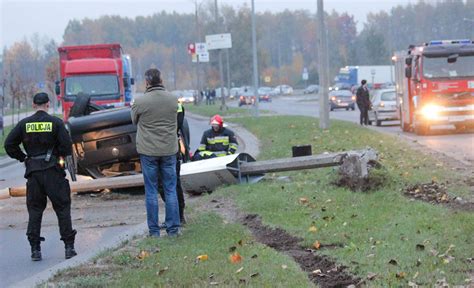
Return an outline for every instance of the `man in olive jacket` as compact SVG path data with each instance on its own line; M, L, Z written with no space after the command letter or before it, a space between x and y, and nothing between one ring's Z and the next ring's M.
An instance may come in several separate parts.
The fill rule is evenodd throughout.
M132 122L137 126L136 145L140 158L142 171L144 179L147 216L147 222L150 236L159 237L160 233L158 214L158 181L162 181L166 200L165 204L166 212L165 222L166 226L166 231L169 236L177 236L180 232L180 222L176 188L177 177L176 172L176 155L178 151L177 126L177 99L170 93L166 91L162 83L161 72L157 69L150 69L145 72L146 90L143 96L136 98L131 107Z

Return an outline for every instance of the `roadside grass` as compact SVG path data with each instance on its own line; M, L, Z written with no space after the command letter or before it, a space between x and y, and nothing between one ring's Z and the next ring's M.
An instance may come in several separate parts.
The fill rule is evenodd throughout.
M259 287L311 287L304 272L288 257L253 241L251 235L240 225L226 222L215 214L202 212L198 212L187 226L185 236L174 239L165 237L160 239L146 238L136 244L134 253L129 250L118 252L111 256L110 263L121 268L111 273L105 272L98 275L85 274L73 278L68 278L68 273L73 273L76 268L63 272L54 281L58 287L65 287L69 285L80 287L204 287L212 285L231 287L242 285L247 285ZM241 262L234 264L229 260L231 246L243 257ZM137 257L137 251L148 251L152 254L141 261ZM208 255L208 260L199 261L195 259L200 255ZM158 247L162 248L160 252L155 252ZM288 266L282 269L282 265ZM62 281L68 279L67 283Z
M253 114L252 106L238 107L228 107L228 110L224 111L220 111L220 102L216 101L216 105L205 105L205 103L201 103L201 104L197 106L192 104L184 104L186 111L203 116L210 117L216 114L219 114L223 116L229 116L236 117L243 116L241 117L250 116ZM271 111L260 109L259 113L269 114ZM229 104L227 101L227 105Z
M228 287L243 285L258 287L309 287L313 285L307 276L291 258L255 242L247 229L239 224L229 223L211 212L198 210L200 202L208 203L214 199L232 199L243 213L259 214L264 225L285 229L288 233L303 238L302 245L309 248L318 240L322 247L317 251L348 267L348 272L364 279L371 273L377 274L372 280L365 280L368 287L406 287L410 282L427 287L435 286L438 280L445 279L451 285L473 285L465 280L472 277L474 218L472 211L460 211L407 198L401 193L407 184L433 182L448 182L450 195L470 196L469 188L458 175L434 159L410 148L407 144L393 136L382 134L344 121L332 121L330 131L320 131L317 119L306 117L273 116L257 118L238 118L231 120L243 125L260 139L262 150L258 160L290 157L292 145L312 144L313 154L365 148L369 146L379 151L382 167L376 174L385 174L385 181L381 187L369 192L353 192L346 188L333 186L337 173L336 168L329 168L269 174L262 182L251 185L234 185L219 189L212 194L204 196L187 210L189 220L183 236L176 239L163 238L159 240L148 238L138 241L134 250L117 251L110 256L111 271L105 279L91 272L68 278L67 273L52 281L86 286L90 283L95 286L143 287L162 286L199 287L217 284ZM244 259L236 265L229 262L229 249L234 246ZM136 258L140 250L153 251L158 245L162 250L141 261ZM195 263L196 256L208 254L209 260ZM277 176L288 176L287 180L279 180ZM236 273L240 267L245 267L240 273ZM317 229L308 230L312 225ZM258 276L250 277L255 272Z
M350 267L350 271L362 278L370 272L378 275L369 285L405 286L410 281L429 286L434 285L437 280L444 278L451 284L466 285L465 281L472 273L472 265L467 258L473 257L474 213L465 211L455 211L445 207L412 200L403 196L401 190L409 183L424 183L434 181L454 183L448 186L450 194L464 197L473 196L467 187L456 174L433 159L409 148L406 144L392 136L382 134L342 121L332 121L330 131L319 131L317 120L304 117L267 117L257 119L249 118L232 120L241 123L261 140L264 148L259 159L267 159L291 156L291 145L312 144L313 154L358 149L369 146L379 151L386 179L383 187L371 192L354 192L331 184L335 179L336 170L329 168L275 174L290 176L291 183L277 182L274 177L256 185L234 186L219 190L216 195L234 198L242 210L260 215L264 224L284 229L293 234L304 238L304 244L309 247L317 240L323 245L337 244L344 248L324 249L320 252L335 258L340 263ZM313 225L319 230L315 233L307 231ZM301 204L300 198L308 199L307 203Z

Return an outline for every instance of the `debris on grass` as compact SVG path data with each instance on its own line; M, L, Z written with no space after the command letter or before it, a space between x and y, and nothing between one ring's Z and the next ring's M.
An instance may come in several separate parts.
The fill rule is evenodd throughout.
M411 198L420 200L434 204L446 203L450 203L453 199L448 194L446 185L443 183L438 183L434 181L428 183L411 185L405 188L404 194Z

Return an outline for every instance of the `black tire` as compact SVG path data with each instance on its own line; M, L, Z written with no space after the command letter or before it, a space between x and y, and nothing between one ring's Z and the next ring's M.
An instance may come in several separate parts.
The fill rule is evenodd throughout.
M380 119L379 121L376 113L375 115L375 120L376 126L381 126L382 122Z
M69 117L80 117L88 114L88 107L90 104L90 95L82 93L79 93L76 97L76 98L72 107L71 108L70 112Z

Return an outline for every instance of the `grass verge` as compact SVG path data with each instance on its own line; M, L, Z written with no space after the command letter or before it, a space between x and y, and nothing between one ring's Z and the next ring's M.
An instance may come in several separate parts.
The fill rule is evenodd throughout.
M192 104L185 104L186 111L208 117L210 117L216 114L221 114L219 115L226 116L239 117L243 116L243 117L252 115L252 106L236 107L228 107L228 110L224 111L220 111L220 102L218 102L214 105L205 105L205 103L201 103L201 104L197 106ZM261 110L260 108L260 113L266 114L270 114L270 111L266 110Z
M361 278L368 278L366 284L371 287L390 286L408 286L410 282L429 287L436 284L469 285L466 279L473 277L472 262L473 253L474 215L471 211L460 211L407 198L400 192L409 184L437 181L447 182L450 194L468 197L473 194L460 176L436 160L417 151L392 136L378 133L347 122L333 121L329 131L319 131L317 119L305 117L269 117L232 119L246 127L260 139L264 148L259 159L290 157L292 145L312 144L314 154L325 152L358 149L370 146L379 151L385 180L384 185L375 191L364 193L333 186L336 173L333 168L318 169L267 175L266 180L257 184L225 187L199 200L208 202L215 198L233 199L241 211L260 215L265 226L277 227L304 239L302 244L309 247L318 240L321 244L318 253L327 255L348 268L349 272ZM145 239L129 246L132 252L115 251L112 256L103 258L100 264L109 263L105 278L87 265L82 267L81 274L64 273L52 282L93 284L99 286L169 286L198 287L219 284L226 286L250 285L255 286L307 287L312 285L307 276L290 258L255 242L247 230L238 224L227 223L213 213L191 208L188 213L191 220L182 237L175 240L164 238L159 240ZM229 248L235 246L244 260L236 265L229 262ZM158 245L162 250L141 261L136 258L140 250L153 251ZM195 256L207 253L209 260L194 264ZM289 183L277 179L281 175L289 176ZM239 267L245 267L238 273Z

